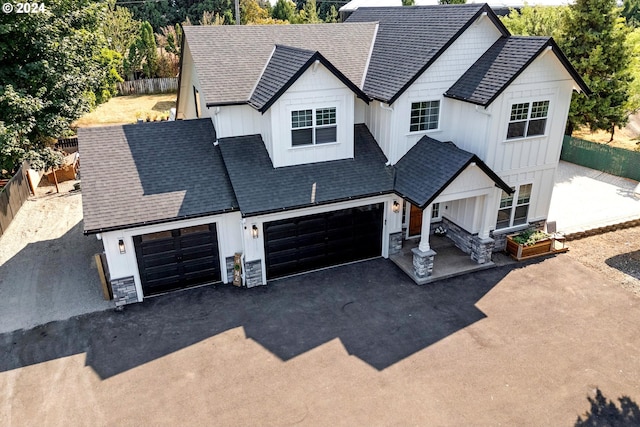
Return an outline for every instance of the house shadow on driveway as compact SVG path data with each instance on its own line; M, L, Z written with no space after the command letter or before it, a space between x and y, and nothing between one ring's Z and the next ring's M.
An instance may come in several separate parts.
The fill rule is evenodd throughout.
M501 267L418 287L389 260L375 259L276 281L265 287L242 289L227 285L207 286L147 299L144 303L128 306L121 312L111 311L76 317L67 321L54 322L29 330L0 335L0 343L6 354L0 361L0 372L85 352L87 364L105 379L149 362L234 328L243 327L246 335L284 361L288 360L339 337L347 351L378 370L382 370L458 331L486 317L475 305L485 295L514 267Z

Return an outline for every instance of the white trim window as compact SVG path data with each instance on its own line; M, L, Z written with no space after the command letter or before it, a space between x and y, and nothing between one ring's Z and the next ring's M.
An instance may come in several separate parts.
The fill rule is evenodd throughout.
M323 108L300 110L291 111L291 141L293 147L330 143L337 142L337 119L335 106L334 107Z
M438 129L439 125L440 105L440 101L438 100L415 102L411 103L410 124L410 132L415 132L433 130Z
M523 184L525 185L520 185L516 191L510 195L503 190L500 201L496 224L496 229L501 229L526 224L528 216L532 189L532 184Z
M441 220L442 220L442 213L440 207L440 203L433 203L432 206L431 218L431 222L437 222Z
M549 106L549 101L535 101L522 103L512 104L507 133L507 139L511 139L545 135Z

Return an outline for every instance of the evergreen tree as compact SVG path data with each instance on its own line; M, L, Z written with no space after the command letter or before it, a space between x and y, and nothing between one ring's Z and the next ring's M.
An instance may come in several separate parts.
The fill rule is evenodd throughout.
M293 22L295 21L296 9L296 5L290 0L278 0L274 6L272 10L272 17L279 20Z
M623 8L621 14L626 20L628 25L635 27L640 27L640 0L623 0Z
M300 19L301 23L322 23L318 15L317 10L316 0L306 0L304 7L300 12Z
M337 23L338 21L339 15L337 10L335 6L331 5L330 9L325 18L324 17L324 22L329 23Z
M526 6L519 10L511 9L509 15L500 18L503 23L511 33L515 35L534 36L552 36L556 42L560 42L562 35L562 29L570 11L569 6L533 6Z
M402 6L413 6L415 4L415 0L402 0Z
M574 94L570 110L566 132L570 135L574 128L581 125L588 125L592 131L599 129L610 131L612 140L616 126L621 127L626 124L629 112L625 109L629 96L628 86L632 78L629 71L630 54L625 42L628 29L624 24L624 19L620 17L615 0L577 0L565 22L562 44L563 51L572 62L576 70L593 92L589 97L583 94Z

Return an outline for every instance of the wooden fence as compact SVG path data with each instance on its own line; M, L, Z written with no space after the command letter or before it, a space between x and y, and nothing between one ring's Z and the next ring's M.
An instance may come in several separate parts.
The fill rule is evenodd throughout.
M78 151L78 139L76 136L71 138L58 138L58 142L55 144L55 148L63 151L69 154L74 153Z
M117 90L120 95L145 94L163 93L176 92L178 89L178 78L156 78L154 79L145 79L121 82L117 83Z
M0 237L3 234L19 210L30 195L30 188L27 176L28 165L25 161L16 173L0 191Z
M579 165L609 173L618 176L640 181L640 151L633 151L565 136L563 142L561 155L561 159Z

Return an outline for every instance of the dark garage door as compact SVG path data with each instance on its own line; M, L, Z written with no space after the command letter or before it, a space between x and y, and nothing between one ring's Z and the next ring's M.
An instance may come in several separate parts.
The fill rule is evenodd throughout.
M134 241L143 291L145 296L147 296L196 285L213 282L219 282L221 278L216 226L214 223L199 226L183 228L143 235L134 237Z
M380 256L382 247L383 203L314 215L270 222L264 224L267 277L269 279L362 259Z

